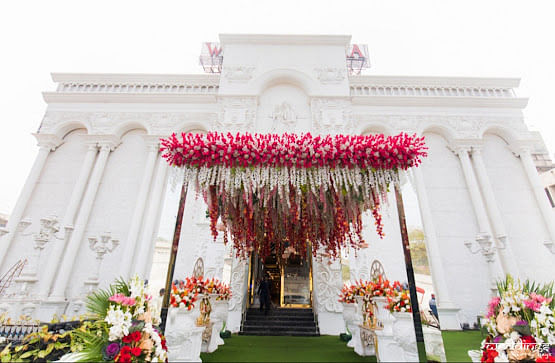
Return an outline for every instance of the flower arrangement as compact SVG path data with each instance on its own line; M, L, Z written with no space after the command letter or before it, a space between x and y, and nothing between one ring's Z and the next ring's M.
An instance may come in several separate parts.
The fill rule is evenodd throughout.
M375 297L383 297L394 296L396 288L400 288L400 284L397 280L392 283L388 280L383 278L382 275L380 275L375 279L368 285L369 289L367 291L370 296Z
M488 304L488 308L486 316L488 320L485 326L488 335L481 345L482 362L505 361L520 361L524 360L542 362L555 362L555 306L553 288L553 283L541 285L527 281L523 283L514 280L511 276L507 276L505 281L498 283L499 296L492 298Z
M86 323L74 331L74 335L83 341L83 348L79 355L77 360L127 362L142 361L165 362L167 358L167 350L165 339L156 326L151 315L150 296L145 293L144 282L136 275L128 283L120 279L106 290L98 290L87 297L87 307L94 320Z
M349 283L344 285L340 293L340 297L339 302L350 303L356 303L356 296L361 296L364 298L368 297L366 293L368 289L367 288L372 282L359 280L358 282L357 280L353 286Z
M408 290L403 290L399 291L394 288L394 293L388 296L387 297L387 303L386 307L391 313L398 312L412 312L412 309L410 299L410 295Z
M187 310L191 310L195 306L194 304L197 300L198 293L194 293L191 288L181 281L176 284L172 284L170 299L170 306L176 307L187 308Z
M238 256L246 256L255 251L263 258L271 254L274 243L277 254L282 255L287 247L291 247L300 254L306 254L307 240L312 241L312 252L314 256L322 248L331 258L336 258L341 248L349 246L357 248L365 244L361 234L363 212L369 210L374 217L377 233L383 237L382 218L380 212L381 205L386 204L389 184L398 181L398 171L418 165L426 154L423 138L404 134L386 137L382 135L351 135L321 136L285 134L226 134L210 132L206 134L183 133L179 139L175 134L161 141L161 152L170 165L183 168L184 184L192 183L207 203L212 234L215 239L218 234L218 219L223 224L225 243L229 233Z
M198 295L209 295L213 294L217 295L216 300L229 300L231 297L231 292L230 287L215 278L205 279L202 277L188 277L184 280L174 282L172 285L172 293L170 297L170 304L174 307L184 307L190 310L195 307L195 302L202 298Z

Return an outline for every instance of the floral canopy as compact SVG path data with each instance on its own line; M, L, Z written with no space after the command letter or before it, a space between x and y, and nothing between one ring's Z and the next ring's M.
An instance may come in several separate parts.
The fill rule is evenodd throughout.
M218 233L216 226L220 218L224 228L224 243L228 241L229 234L238 256L246 256L255 250L263 258L274 252L281 254L286 249L304 256L309 240L312 245L312 254L321 251L333 258L337 257L342 247L358 248L363 242L361 214L369 209L374 217L377 233L384 237L380 207L387 202L387 194L390 183L398 182L398 171L419 165L423 157L427 156L424 138L405 134L386 137L380 134L363 136L357 135L313 136L309 134L238 134L210 132L206 134L182 133L180 137L175 134L161 141L161 153L170 165L182 168L185 186L192 182L198 194L202 194L208 206L212 234L215 239Z

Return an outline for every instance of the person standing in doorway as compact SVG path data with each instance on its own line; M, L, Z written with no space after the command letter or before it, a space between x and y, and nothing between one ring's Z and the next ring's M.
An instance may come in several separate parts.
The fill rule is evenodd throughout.
M260 283L258 291L260 303L260 311L262 311L264 307L265 309L265 315L268 315L270 308L270 283L268 277L268 275L265 275L263 280Z

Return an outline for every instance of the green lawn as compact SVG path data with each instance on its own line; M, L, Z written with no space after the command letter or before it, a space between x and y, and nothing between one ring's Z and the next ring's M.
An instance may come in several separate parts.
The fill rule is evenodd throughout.
M225 340L225 344L221 346L213 353L201 353L202 362L375 362L375 357L360 357L350 348L336 336L304 337L272 336L246 336L232 335L232 337ZM467 350L479 349L482 337L479 331L442 331L447 361L453 362L471 361L467 354Z
M340 340L338 336L302 337L276 336L248 336L232 335L232 337L225 340L225 344L221 346L213 353L201 353L202 362L375 362L375 357L362 357L357 355L352 348L348 348L345 343Z
M471 361L467 353L470 350L480 349L480 344L483 339L480 331L443 331L442 333L447 361L452 362L469 362Z

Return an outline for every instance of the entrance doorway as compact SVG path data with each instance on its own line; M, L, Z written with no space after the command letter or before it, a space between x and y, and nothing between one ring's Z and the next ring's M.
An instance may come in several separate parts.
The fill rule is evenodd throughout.
M312 272L312 268L310 255L306 256L301 256L297 254L285 254L277 257L274 253L263 260L256 254L252 254L249 269L249 305L259 306L258 287L261 280L267 275L270 282L270 290L271 302L273 307L294 308L307 308L312 307L312 293L313 289Z

